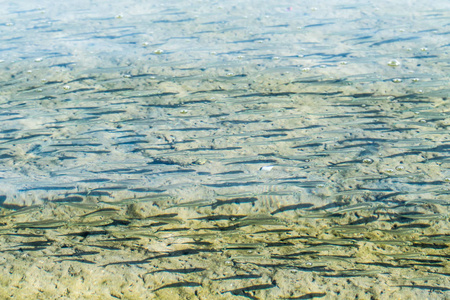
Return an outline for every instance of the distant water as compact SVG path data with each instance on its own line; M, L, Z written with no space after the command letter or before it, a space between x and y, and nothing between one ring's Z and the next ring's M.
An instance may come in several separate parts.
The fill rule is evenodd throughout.
M124 1L30 2L24 1L4 3L0 29L0 200L3 208L1 244L6 269L18 263L14 260L27 250L33 258L45 257L54 264L81 269L84 277L95 276L108 282L108 293L114 284L101 269L121 276L122 280L162 298L173 291L182 299L193 299L194 295L259 299L298 299L348 297L368 294L378 299L399 295L441 297L448 292L450 158L449 119L450 4L441 0L391 3L387 1L321 1L303 4L286 1ZM59 282L60 288L44 288L50 296L62 296L61 288L70 284ZM48 282L57 282L65 271L49 272ZM23 259L23 271L37 262ZM6 278L3 289L7 291L14 280ZM95 265L95 275L87 274L88 264ZM127 299L124 287L116 293ZM75 253L91 253L96 259ZM91 282L93 291L100 286Z

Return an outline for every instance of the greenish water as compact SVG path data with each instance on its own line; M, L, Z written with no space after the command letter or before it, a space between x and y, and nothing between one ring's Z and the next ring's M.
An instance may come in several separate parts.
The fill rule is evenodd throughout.
M450 10L446 1L401 3L320 1L311 6L281 1L174 2L128 1L114 4L81 0L75 5L68 3L5 3L0 28L0 199L2 206L0 221L0 267L5 275L0 284L1 297L57 299L315 299L358 298L367 299L444 299L448 297L449 254L449 56Z

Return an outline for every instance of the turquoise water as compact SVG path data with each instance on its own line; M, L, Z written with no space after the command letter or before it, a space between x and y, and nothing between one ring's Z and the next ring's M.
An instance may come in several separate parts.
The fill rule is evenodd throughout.
M179 2L127 1L114 4L84 1L76 3L6 3L2 18L0 52L0 179L2 267L6 275L1 286L4 297L80 298L163 299L170 296L179 299L270 299L355 298L448 298L449 144L449 6L444 0L431 3L412 1L400 4L320 1L311 6L287 2Z

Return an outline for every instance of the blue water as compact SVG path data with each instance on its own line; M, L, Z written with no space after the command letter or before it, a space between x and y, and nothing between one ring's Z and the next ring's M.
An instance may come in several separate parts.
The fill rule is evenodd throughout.
M173 292L183 299L199 297L269 299L304 297L387 297L443 297L447 291L449 160L449 7L445 1L400 3L348 1L344 2L320 1L312 5L279 1L212 2L146 1L51 3L5 2L0 27L0 199L2 206L2 252L5 272L13 267L23 271L38 265L39 259L79 270L78 276L106 280L105 297L167 296ZM60 297L69 283L58 279L66 270L50 271L45 279L58 285L44 288L47 297ZM38 289L28 286L32 277L45 276L38 271L19 284L11 276L2 286L3 291L20 297L26 294L10 289L15 284L32 296ZM137 288L127 292L125 286L115 290L114 275ZM95 258L74 254L95 249ZM100 285L90 280L90 290L99 292ZM29 259L17 260L24 251ZM79 297L89 296L77 290ZM58 260L66 254L70 259Z

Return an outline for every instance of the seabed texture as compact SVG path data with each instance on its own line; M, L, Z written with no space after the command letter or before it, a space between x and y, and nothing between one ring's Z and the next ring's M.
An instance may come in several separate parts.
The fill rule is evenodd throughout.
M0 28L0 299L450 299L450 225L449 59L450 9L447 1L316 1L314 5L285 1L143 1L62 1L5 3Z

